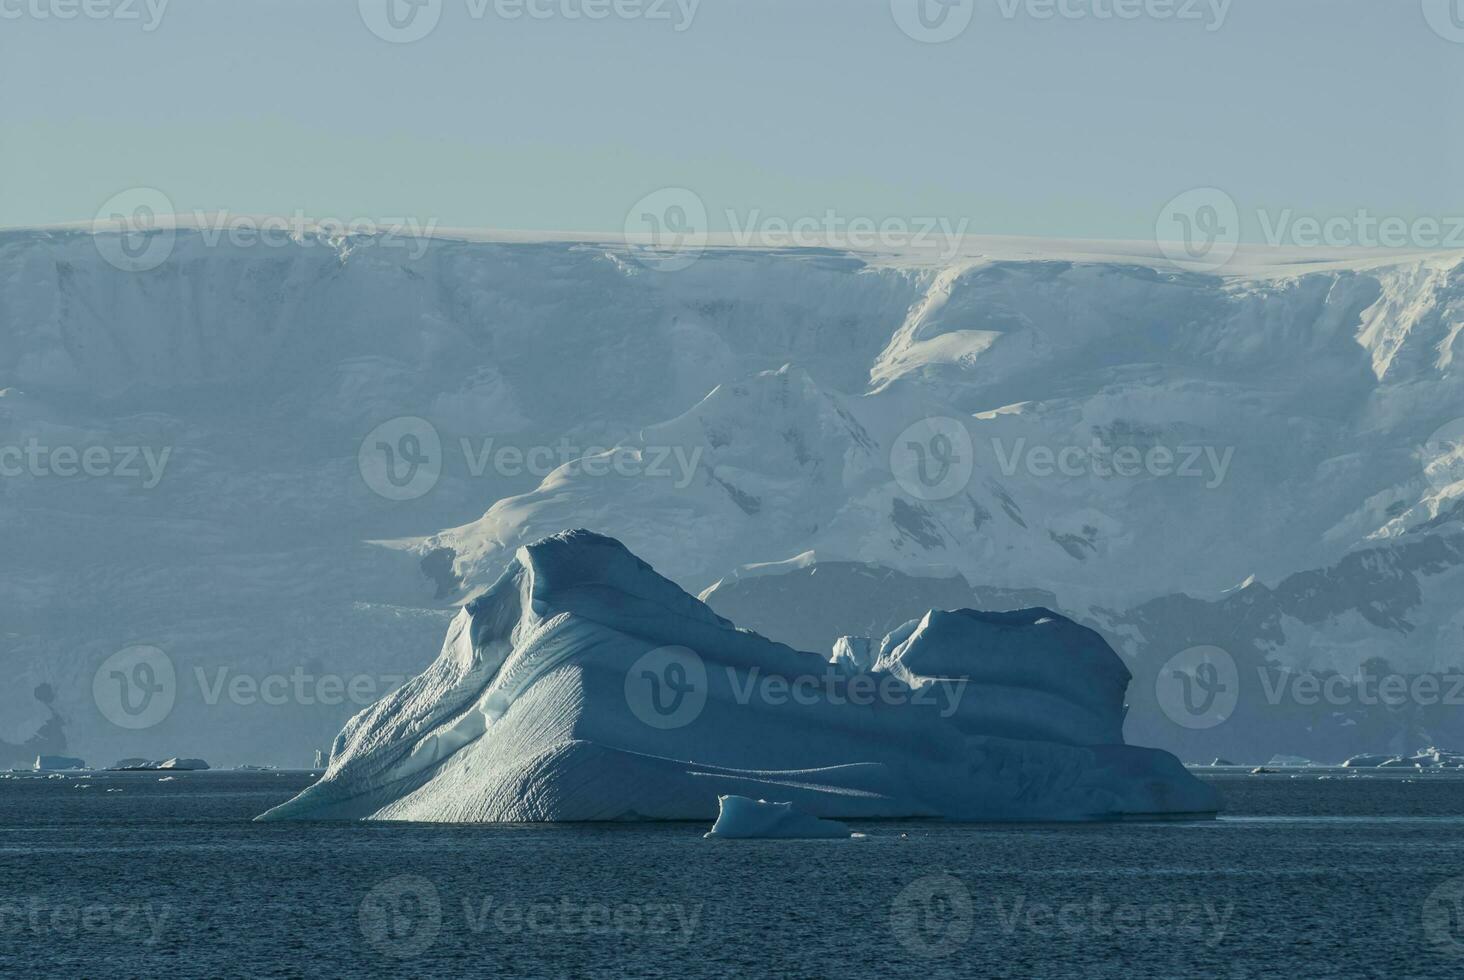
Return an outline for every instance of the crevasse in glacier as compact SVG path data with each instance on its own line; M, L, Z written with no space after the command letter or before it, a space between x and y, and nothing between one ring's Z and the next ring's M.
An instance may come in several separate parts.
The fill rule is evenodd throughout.
M379 819L466 822L713 818L724 794L778 800L821 818L942 817L961 820L1098 819L1133 814L1215 812L1219 799L1166 752L1124 745L1121 734L1128 670L1098 634L1046 610L932 612L881 639L871 667L862 672L738 629L606 536L574 530L522 547L498 583L456 615L438 658L426 671L352 719L334 742L329 769L320 781L261 819Z

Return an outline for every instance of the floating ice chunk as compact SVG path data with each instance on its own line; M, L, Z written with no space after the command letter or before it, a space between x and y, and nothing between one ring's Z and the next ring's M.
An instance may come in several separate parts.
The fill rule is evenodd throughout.
M1307 767L1315 765L1312 761L1303 757L1291 755L1277 754L1265 765L1276 767Z
M821 819L799 811L792 803L769 802L740 796L724 795L719 798L720 811L712 830L703 836L707 838L760 838L801 839L850 838L852 833L848 827L836 821Z

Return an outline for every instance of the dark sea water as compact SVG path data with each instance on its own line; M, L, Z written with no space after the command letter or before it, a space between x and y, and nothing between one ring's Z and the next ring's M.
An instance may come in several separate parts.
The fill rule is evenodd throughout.
M751 977L1431 977L1464 976L1464 776L1436 774L1333 778L1209 774L1227 799L1228 813L1217 821L1048 826L974 826L916 822L859 824L864 841L703 841L704 825L455 826L254 824L250 818L308 784L305 774L196 773L161 782L157 773L0 779L0 977L198 976Z

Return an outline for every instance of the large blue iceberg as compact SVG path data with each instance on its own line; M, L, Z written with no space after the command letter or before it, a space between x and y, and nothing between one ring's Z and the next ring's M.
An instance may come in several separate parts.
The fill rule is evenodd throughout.
M1129 670L1098 634L1048 610L931 612L879 640L849 637L830 658L793 649L737 627L660 575L612 538L574 530L522 547L496 585L457 614L437 659L426 671L353 718L336 738L324 778L260 819L368 819L455 822L586 821L714 818L722 795L777 799L822 819L936 817L970 821L1089 820L1152 814L1209 814L1220 808L1217 795L1165 751L1123 745L1121 732Z

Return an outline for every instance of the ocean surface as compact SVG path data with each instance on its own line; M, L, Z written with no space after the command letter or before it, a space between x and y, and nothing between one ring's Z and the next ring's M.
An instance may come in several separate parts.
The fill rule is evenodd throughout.
M1226 977L1464 977L1464 774L1307 772L1298 776L1207 773L1227 799L1227 813L1215 821L1003 826L908 822L855 824L868 837L846 841L706 841L702 824L510 826L438 826L251 823L252 817L296 792L313 778L305 773L142 773L0 778L0 977L384 976L501 977Z

